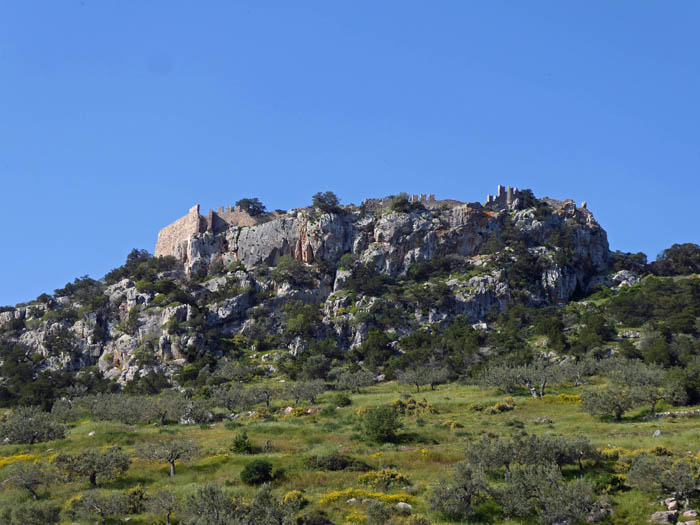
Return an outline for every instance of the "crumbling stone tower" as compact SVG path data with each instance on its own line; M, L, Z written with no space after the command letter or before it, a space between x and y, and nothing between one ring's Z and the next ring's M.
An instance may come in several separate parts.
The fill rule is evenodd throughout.
M496 209L517 209L520 202L519 199L519 192L518 188L510 187L511 186L505 187L499 184L497 187L497 191L496 195L487 195L485 206Z

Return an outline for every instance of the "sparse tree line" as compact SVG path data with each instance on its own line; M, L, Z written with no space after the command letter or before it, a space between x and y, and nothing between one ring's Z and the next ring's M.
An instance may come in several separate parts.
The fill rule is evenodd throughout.
M681 406L687 399L686 390L676 374L654 364L646 364L642 361L617 357L597 361L593 359L569 360L562 363L539 361L527 365L511 366L504 365L488 367L478 378L478 382L484 386L495 387L510 395L524 389L533 397L538 398L545 396L547 386L567 383L577 387L595 375L606 376L607 384L602 387L585 391L582 396L582 408L589 413L603 417L610 417L615 421L620 421L625 413L635 408L646 407L649 415L654 415L661 401Z
M49 413L36 406L16 407L0 418L0 439L6 443L31 444L65 438L65 425L86 418L101 421L115 421L129 425L154 423L162 426L170 423L201 424L234 417L261 405L269 410L273 401L289 401L295 406L304 401L314 404L319 396L328 390L327 382L317 379L312 380L277 383L245 385L233 382L207 386L196 397L189 391L165 390L154 396L127 395L119 393L92 394L60 399L54 402ZM375 383L373 374L361 370L341 374L337 390L357 390Z
M56 400L49 414L38 407L17 407L0 419L0 438L6 442L30 444L64 438L65 424L87 417L100 421L117 421L125 424L154 423L161 425L171 422L193 424L209 423L217 419L233 417L263 404L268 411L273 401L288 400L296 406L303 401L314 403L330 386L320 378L282 383L261 383L250 385L232 382L205 386L196 396L190 391L165 390L155 396L108 394L81 395L77 388L75 397ZM653 415L660 403L683 404L687 398L685 388L676 375L656 365L626 358L610 358L605 360L583 359L556 363L540 360L524 365L497 365L486 368L476 379L479 384L500 389L508 395L521 391L536 398L545 396L550 386L565 384L577 386L599 375L607 378L607 383L597 388L588 388L582 395L582 408L589 413L619 421L627 411L646 406L648 415ZM415 388L418 393L425 384L432 388L454 377L448 367L435 360L430 360L427 364L397 371L398 382ZM356 391L375 383L374 374L362 369L339 373L336 389Z
M447 519L464 520L474 519L480 507L487 501L498 502L502 515L513 518L525 518L536 517L539 523L546 524L582 521L602 503L596 501L593 486L588 482L571 474L571 467L576 467L578 476L583 475L586 468L594 466L599 460L597 451L585 437L567 437L552 435L541 436L518 434L512 438L505 439L487 435L470 445L465 452L465 461L457 464L452 474L438 483L430 499L432 508Z
M149 512L170 523L171 517L176 513L179 523L197 525L212 524L231 525L296 523L295 516L302 503L298 500L280 500L272 495L268 483L284 476L283 471L274 471L270 462L261 458L247 463L240 476L242 483L261 487L252 502L247 502L223 491L217 484L204 485L183 499L169 491L145 492L139 487L122 492L113 490L100 490L105 484L122 476L129 470L134 458L162 463L167 469L170 476L176 476L176 465L196 458L201 452L192 440L178 438L152 440L139 444L131 456L116 445L106 449L89 448L74 454L57 454L47 462L26 458L19 458L0 471L1 487L25 491L31 500L11 507L0 507L0 523L11 525L40 525L58 523L62 516L66 519L94 520L102 524L111 519L120 519L128 515ZM65 482L86 484L89 490L71 499L67 507L63 509L49 498L49 489L56 484ZM231 448L240 445L241 436L237 436ZM244 433L241 439L250 445ZM251 449L237 452L252 453Z
M457 464L452 474L440 481L430 496L431 508L447 519L460 520L476 519L484 508L489 508L489 502L497 503L502 517L533 519L544 525L557 523L598 522L611 512L611 502L604 496L597 496L595 487L587 473L595 470L611 468L610 464L619 458L602 457L585 436L530 435L522 433L507 439L486 435L466 448L464 461ZM686 459L674 460L665 449L659 447L650 453L638 453L623 463L617 462L613 468L625 471L624 477L609 478L650 494L672 494L685 500L686 507L690 497L697 492L698 474L696 465Z
M303 503L300 499L275 497L268 483L261 485L252 501L247 501L230 493L217 484L211 483L199 487L183 498L168 490L146 492L139 487L127 491L104 490L93 488L74 497L64 509L57 503L44 496L42 487L47 487L64 479L70 479L74 473L82 477L98 470L99 475L105 479L119 475L119 469L128 464L128 457L119 457L119 452L109 452L89 458L84 454L72 459L75 463L67 476L60 467L57 471L46 465L20 461L4 469L0 475L5 486L25 490L31 495L32 500L9 506L0 507L0 523L8 525L54 525L64 520L87 520L103 525L109 520L122 520L130 515L147 512L162 523L170 525L177 516L177 523L185 525L291 525L297 523L297 515Z

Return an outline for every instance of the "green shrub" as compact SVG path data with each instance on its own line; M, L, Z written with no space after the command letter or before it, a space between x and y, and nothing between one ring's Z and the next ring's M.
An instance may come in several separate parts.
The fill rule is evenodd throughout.
M375 407L366 412L363 417L362 426L363 435L366 440L374 442L395 442L397 438L397 432L402 426L399 420L399 415L393 408L386 406Z
M256 448L253 443L249 439L246 431L242 431L235 436L230 448L231 451L240 454L253 454L256 452Z
M307 461L307 467L315 469L333 471L340 471L345 470L363 472L370 470L370 466L361 461L337 452L334 452L324 455L310 457Z
M335 405L329 404L331 405L327 405L321 410L320 415L324 417L333 417L337 415L336 409Z
M402 213L410 213L415 210L424 210L425 206L419 202L415 202L411 203L406 193L401 193L401 194L394 196L391 203L390 208L392 211Z
M337 392L330 398L330 403L338 407L346 407L351 405L352 401L350 397L345 394L341 392Z
M338 269L349 270L351 269L357 260L357 255L350 253L345 253L340 259L337 265Z
M271 275L274 280L279 283L283 282L287 282L295 286L307 288L311 287L314 283L314 279L308 267L302 262L285 255L280 258Z
M272 481L273 478L272 473L273 466L270 462L264 459L257 459L246 464L240 475L240 478L243 483L250 485L260 485Z
M367 525L383 525L389 522L391 515L391 508L385 503L371 499L367 507Z

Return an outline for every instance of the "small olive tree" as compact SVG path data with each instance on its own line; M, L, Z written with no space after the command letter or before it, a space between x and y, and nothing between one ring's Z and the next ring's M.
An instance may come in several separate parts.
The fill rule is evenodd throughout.
M279 500L274 497L269 484L265 482L258 490L253 500L247 510L247 514L243 523L253 525L278 525L296 524L298 522L295 518L301 506L301 501L296 498L290 498Z
M50 501L28 503L22 502L13 502L0 508L0 523L7 525L53 525L60 522L60 513L61 509L60 505Z
M67 513L74 519L85 520L97 520L101 525L105 525L108 519L118 519L127 514L129 510L128 496L118 492L108 493L96 491L90 491L73 500Z
M152 403L150 399L140 396L130 396L122 394L96 394L98 395L86 396L80 400L80 404L88 410L93 418L97 420L108 421L118 421L125 424L135 424L142 421L148 420L149 410L152 409Z
M225 408L228 412L233 412L237 409L247 408L251 403L251 399L239 385L225 385L221 384L211 388L210 393L210 398L213 405L219 407Z
M49 414L42 411L37 407L16 407L10 415L0 422L0 441L4 440L8 443L27 444L31 444L65 438L65 427L53 419Z
M187 440L174 440L170 441L161 441L144 445L138 450L137 455L142 458L159 461L164 461L168 463L170 467L170 476L174 476L176 472L175 467L175 462L194 458L198 453L198 449L194 442Z
M371 372L363 370L359 370L354 372L345 372L341 373L338 379L338 384L337 386L339 390L351 390L359 393L361 388L373 385L375 383L374 376Z
M506 515L526 517L533 514L537 515L539 522L545 525L584 521L594 507L595 501L593 490L590 484L583 480L575 480L568 483L564 482L560 470L554 465L517 465L512 470L505 488L500 493L500 498Z
M195 493L188 496L179 508L178 516L182 525L216 525L243 524L242 518L246 510L244 503L223 492L221 486L213 482L197 489Z
M613 385L604 389L586 392L583 397L582 409L590 414L605 417L611 415L614 421L621 421L623 414L637 404L637 399L629 389L618 385Z
M462 462L457 464L451 476L442 480L435 486L429 499L431 509L446 518L452 520L466 520L471 518L474 513L473 507L488 497L488 486L484 479L476 473L468 463Z
M467 448L465 455L469 462L483 472L496 473L503 467L506 480L508 478L512 465L553 465L560 468L566 465L578 465L581 471L583 467L582 460L587 459L595 461L599 458L597 451L585 436L568 437L553 435L533 435L519 434L510 439L501 439L485 436Z
M95 489L100 481L117 478L128 470L131 461L130 457L116 445L104 452L91 449L85 450L76 455L59 454L54 460L54 464L58 469L68 480L79 479L88 479L91 489Z
M543 397L546 391L546 387L551 384L561 380L563 376L562 369L559 365L555 365L542 361L537 361L530 364L518 366L495 366L487 369L481 377L481 383L487 386L497 387L509 394L514 393L518 388L525 387L530 393L532 397Z
M634 488L644 492L660 494L671 492L675 493L678 497L686 500L695 492L699 480L696 468L685 461L673 461L668 457L661 457L642 454L634 458L627 475L627 483Z
M165 390L160 395L155 398L148 400L146 408L148 415L148 419L156 419L162 427L168 421L177 421L184 415L187 408L188 400L181 393L171 390Z
M50 485L56 478L55 471L45 465L38 463L22 461L18 461L8 466L1 475L4 479L3 484L25 490L29 493L35 501L39 498L37 491L40 486Z
M147 497L146 502L146 507L148 511L154 514L164 514L166 525L170 525L171 521L171 517L177 506L177 501L173 493L167 490L163 490Z
M396 372L396 376L399 384L407 385L411 385L416 387L416 392L420 392L420 387L429 383L428 379L423 371L417 370L419 369L410 368L405 370L400 370Z
M658 403L663 400L677 404L685 403L685 390L677 383L670 379L665 370L656 364L646 364L640 361L632 360L619 360L616 367L611 374L612 383L626 385L637 403L647 404L651 415L655 414Z
M324 381L319 379L308 381L298 381L288 384L286 394L290 397L294 399L295 405L302 399L308 400L311 404L315 403L316 398L326 390L326 386Z

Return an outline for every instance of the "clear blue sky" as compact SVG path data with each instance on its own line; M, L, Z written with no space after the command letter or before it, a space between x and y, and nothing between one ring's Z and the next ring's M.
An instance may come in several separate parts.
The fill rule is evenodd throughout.
M698 204L700 196L700 3L693 1L525 1L297 1L261 2L209 1L7 0L0 4L0 194L2 198L2 249L0 253L0 304L13 304L53 290L80 275L100 276L120 264L133 246L153 250L158 230L199 202L204 209L231 204L243 196L257 196L271 209L304 206L316 191L334 190L345 203L402 191L479 201L499 183L533 189L536 195L585 200L607 232L612 248L654 255L674 242L698 242Z

